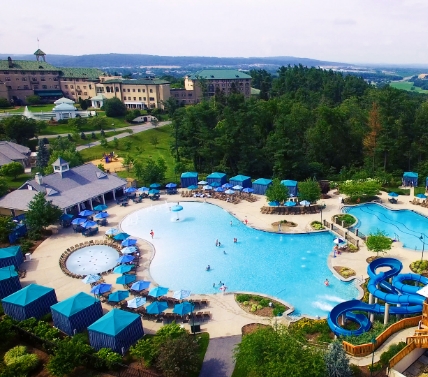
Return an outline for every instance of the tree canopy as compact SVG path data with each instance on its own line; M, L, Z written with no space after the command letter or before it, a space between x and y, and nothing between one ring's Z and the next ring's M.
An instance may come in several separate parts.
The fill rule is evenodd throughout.
M312 203L314 203L315 202L321 198L321 190L320 186L316 180L312 179L307 179L306 181L300 182L298 184L298 194L299 200L306 200Z
M118 98L112 98L104 101L104 107L105 113L107 117L116 117L125 116L127 111L125 104Z
M377 232L373 233L372 233L367 237L366 244L368 250L377 253L377 257L379 254L379 252L384 253L391 249L392 245L392 239L386 235L386 233L382 231L378 230Z
M0 173L5 176L12 177L14 180L19 175L24 173L24 167L21 163L17 162L14 161L9 163L2 166L0 170Z

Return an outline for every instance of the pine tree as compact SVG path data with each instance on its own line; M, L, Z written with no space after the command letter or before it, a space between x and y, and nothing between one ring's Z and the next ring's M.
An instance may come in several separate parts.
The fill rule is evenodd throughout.
M43 169L48 165L50 155L49 151L46 147L43 139L40 139L38 143L38 151L36 165L38 168Z
M325 355L325 360L327 371L328 377L352 377L353 373L350 367L349 360L346 355L342 345L340 341L334 341L329 347L329 349Z

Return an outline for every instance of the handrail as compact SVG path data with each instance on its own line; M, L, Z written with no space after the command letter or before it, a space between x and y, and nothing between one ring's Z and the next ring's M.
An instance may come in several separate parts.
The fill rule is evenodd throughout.
M415 342L412 342L408 344L400 351L389 360L389 365L388 370L389 370L395 366L400 361L406 356L412 352L417 346Z

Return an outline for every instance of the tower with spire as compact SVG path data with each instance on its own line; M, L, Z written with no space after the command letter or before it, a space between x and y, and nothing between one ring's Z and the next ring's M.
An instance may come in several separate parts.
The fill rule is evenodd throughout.
M33 54L36 56L37 61L39 61L44 60L42 61L46 62L45 58L46 54L40 49L36 49L38 50Z

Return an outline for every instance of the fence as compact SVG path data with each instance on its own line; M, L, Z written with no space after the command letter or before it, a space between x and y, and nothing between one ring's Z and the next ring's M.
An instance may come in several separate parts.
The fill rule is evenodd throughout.
M374 345L375 350L381 346L390 336L399 331L406 328L410 327L417 326L422 317L423 316L417 316L415 317L405 318L397 322L390 326L383 332L377 336L376 341ZM353 356L361 357L366 356L373 352L373 343L368 343L360 345L353 345L343 340L343 347L347 353ZM428 336L426 338L427 343L428 345Z
M393 368L394 366L406 356L412 352L417 347L416 343L413 342L408 344L405 347L389 360L389 369Z
M328 221L324 219L323 224L324 226L332 231L345 239L358 248L359 246L359 239L353 237L349 235L349 230L340 228L334 223Z

